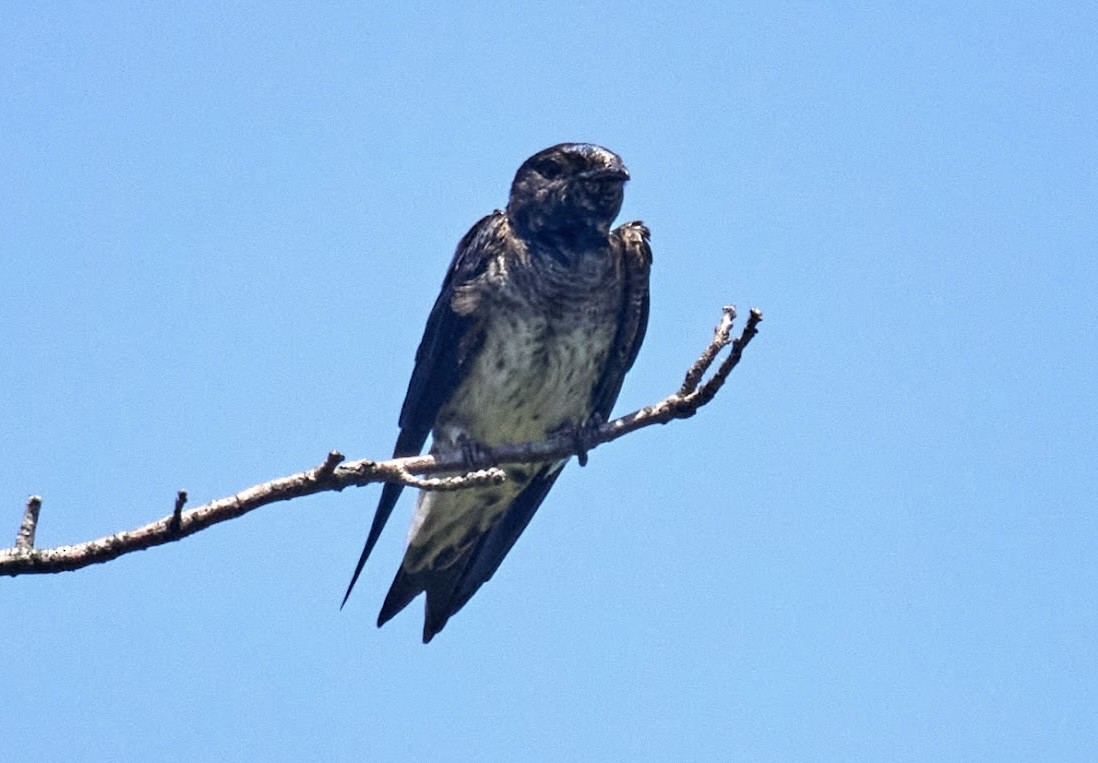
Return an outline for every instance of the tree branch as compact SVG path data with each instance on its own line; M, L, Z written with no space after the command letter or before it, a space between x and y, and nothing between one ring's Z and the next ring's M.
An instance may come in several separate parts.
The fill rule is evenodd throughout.
M692 416L703 406L710 402L738 363L743 351L757 332L763 313L753 308L741 336L731 341L731 330L736 314L734 307L725 307L712 339L688 371L680 390L657 403L603 424L579 441L565 432L538 442L499 445L477 454L476 463L470 463L466 454L457 452L422 455L379 462L366 459L346 462L343 454L332 450L321 465L303 472L262 483L186 511L187 491L179 490L171 514L142 527L74 545L35 550L34 539L42 498L30 496L13 548L0 550L0 575L62 572L108 561L128 553L171 542L272 503L379 482L393 482L425 490L456 490L478 485L497 484L506 479L500 465L564 459L609 442L644 427ZM731 343L731 350L708 380L702 380L722 350Z

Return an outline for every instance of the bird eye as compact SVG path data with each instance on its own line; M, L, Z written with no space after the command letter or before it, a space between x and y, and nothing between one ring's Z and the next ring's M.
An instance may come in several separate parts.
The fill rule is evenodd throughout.
M543 160L536 168L539 173L547 180L553 180L559 177L562 171L561 167L555 160Z

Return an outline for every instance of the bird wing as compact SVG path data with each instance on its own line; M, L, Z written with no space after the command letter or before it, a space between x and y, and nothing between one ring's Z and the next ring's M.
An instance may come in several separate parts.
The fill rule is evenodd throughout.
M378 624L382 624L402 609L421 591L427 591L427 610L424 628L424 642L429 641L496 571L534 515L563 468L563 461L544 466L533 475L529 483L488 531L484 533L463 559L454 564L442 573L429 570L413 575L400 568L380 614ZM625 280L625 291L613 347L605 370L595 386L592 402L592 411L604 418L608 417L620 391L626 373L634 362L646 332L649 308L649 274L652 260L648 229L638 221L623 225L614 231L611 246L621 259Z
M652 252L649 244L650 232L640 221L635 221L624 224L612 232L612 246L620 251L625 279L625 293L619 319L617 334L605 369L595 388L593 398L593 411L604 419L608 418L620 392L625 375L634 363L645 335L648 321L650 300L649 277L652 261Z
M400 431L393 453L394 458L416 455L421 451L438 412L459 385L467 369L467 360L474 355L480 338L476 318L467 311L455 312L454 298L459 288L481 275L495 251L502 247L501 226L505 219L502 212L497 211L482 219L469 230L458 244L439 295L432 309L415 358L415 364L399 418ZM345 604L404 487L395 483L385 483L368 536L343 600Z

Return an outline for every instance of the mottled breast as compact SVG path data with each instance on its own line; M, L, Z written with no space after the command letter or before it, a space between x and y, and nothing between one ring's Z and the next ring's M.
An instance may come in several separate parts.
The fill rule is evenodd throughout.
M535 440L567 423L581 423L591 416L592 390L605 369L615 337L623 296L621 265L608 249L588 252L566 261L520 252L517 256L499 257L491 263L476 291L476 314L481 329L477 351L471 353L469 371L449 402L440 412L434 434L436 442L449 441L451 445L460 434L487 445Z

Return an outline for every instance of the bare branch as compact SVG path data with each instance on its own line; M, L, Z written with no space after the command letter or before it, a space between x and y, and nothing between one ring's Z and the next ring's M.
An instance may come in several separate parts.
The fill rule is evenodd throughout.
M736 309L726 306L711 341L689 369L680 390L659 402L596 427L580 441L574 434L562 433L541 441L484 448L476 461L484 468L469 472L469 459L461 451L417 456L378 462L366 459L348 462L340 452L332 450L317 468L256 485L229 496L183 512L188 492L179 490L172 514L139 528L74 545L35 550L33 541L42 499L34 495L29 499L14 547L0 551L0 575L62 572L112 560L124 554L174 541L272 503L379 482L393 482L426 490L456 490L478 485L498 484L506 478L499 465L564 460L642 428L690 416L713 399L739 361L744 349L756 334L763 314L754 308L741 335L732 342L731 331ZM701 381L723 349L731 343L733 348L710 378ZM443 475L429 478L414 475Z

